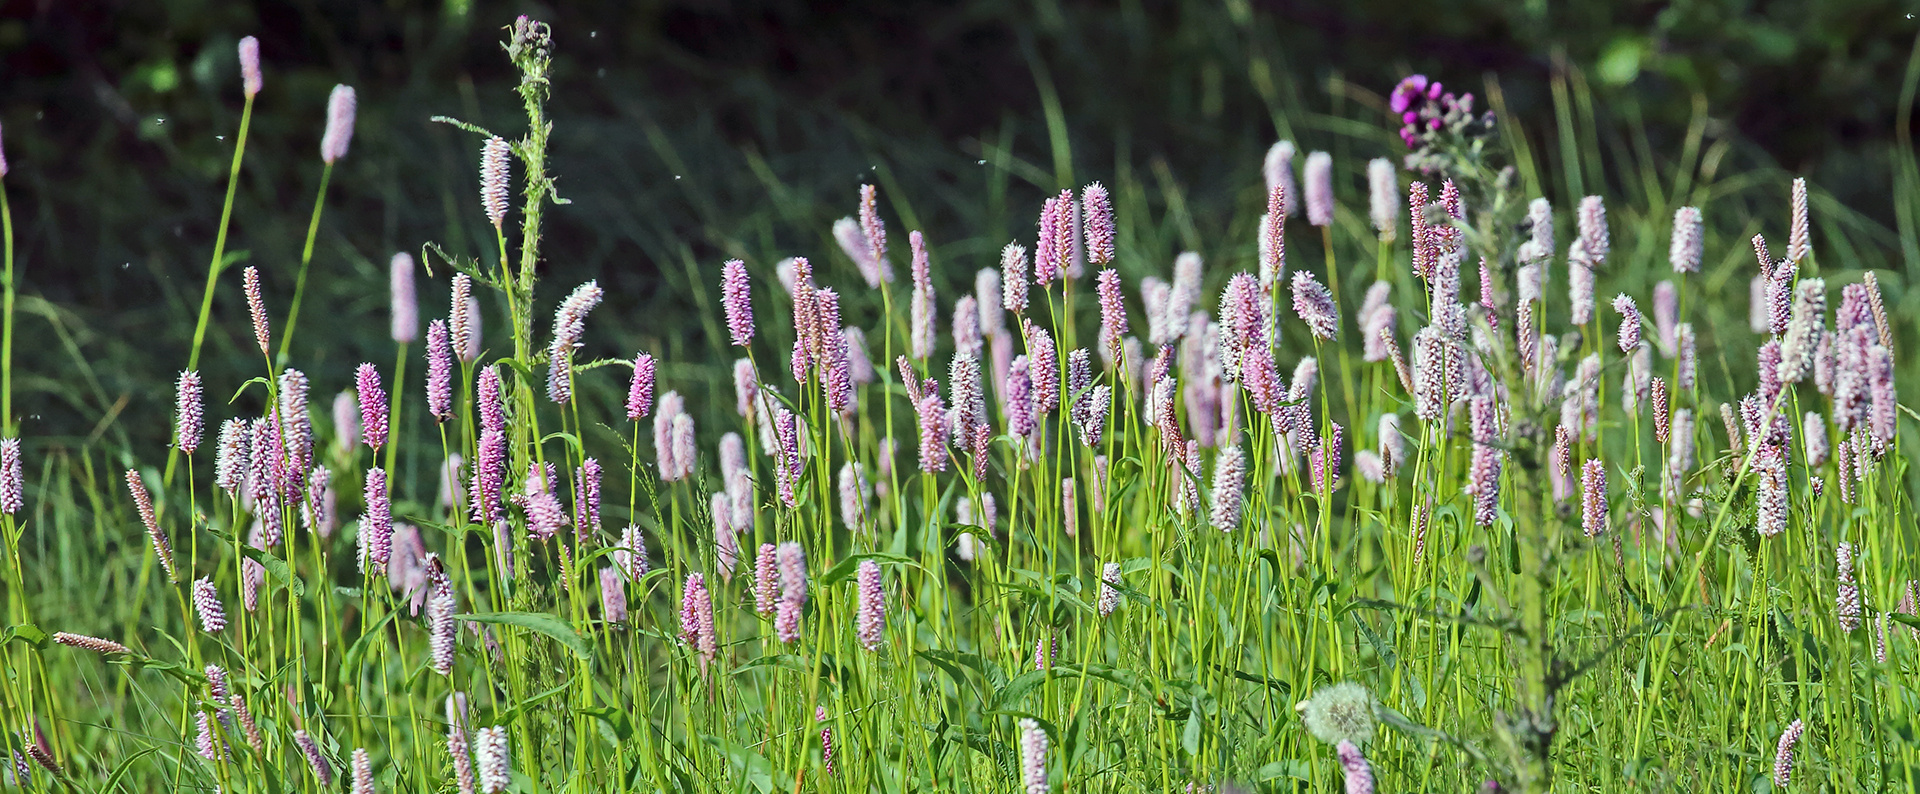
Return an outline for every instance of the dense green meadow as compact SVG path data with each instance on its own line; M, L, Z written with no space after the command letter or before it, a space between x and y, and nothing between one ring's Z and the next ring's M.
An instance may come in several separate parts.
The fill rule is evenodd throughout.
M1508 113L1500 79L1333 87L1362 110L1306 111L1296 82L1263 94L1282 140L1219 187L1192 188L1160 158L1075 169L1069 116L1044 97L1049 161L976 140L986 196L961 196L899 174L941 158L876 165L826 207L751 151L743 156L762 202L744 221L707 217L740 187L689 180L668 191L701 219L701 241L650 247L659 284L551 278L554 216L618 214L574 195L550 148L577 120L552 112L553 75L573 32L521 17L503 32L521 118L433 118L472 158L478 178L443 188L460 222L381 261L386 289L329 275L324 219L353 187L354 90L332 93L312 197L282 258L232 256L227 237L250 157L279 141L250 135L262 87L257 42L241 41L226 200L175 336L191 343L149 351L179 378L115 403L89 436L36 441L13 403L16 388L98 399L101 373L65 330L32 354L60 371L17 371L15 328L64 328L62 311L17 289L14 224L0 165L0 216L6 219L0 658L1 785L30 791L509 792L1880 791L1920 789L1920 567L1901 394L1920 393L1912 366L1920 176L1904 121L1885 207L1846 207L1818 185L1740 157L1700 110L1672 150L1655 153L1644 128L1602 128L1579 70L1552 74L1552 120ZM377 305L383 343L351 367L328 341L367 336L366 313L337 312L346 289ZM167 438L115 424L122 411L173 417ZM977 219L983 231L944 241L919 218ZM1899 90L1901 119L1911 118L1920 57L1914 49ZM672 136L648 131L656 155L680 163Z

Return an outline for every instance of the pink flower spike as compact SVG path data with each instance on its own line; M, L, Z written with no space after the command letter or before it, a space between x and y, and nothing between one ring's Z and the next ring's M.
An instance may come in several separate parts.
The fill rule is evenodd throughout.
M243 94L250 100L264 88L260 65L259 41L254 37L248 36L241 39L238 45L238 55L243 82Z
M731 259L724 262L722 278L722 300L732 344L739 347L749 347L754 334L753 317L750 299L749 281L743 260Z

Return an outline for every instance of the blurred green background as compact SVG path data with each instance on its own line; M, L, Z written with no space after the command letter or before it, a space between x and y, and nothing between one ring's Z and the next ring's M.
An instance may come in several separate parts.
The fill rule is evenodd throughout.
M1849 262L1903 271L1915 261L1913 190L1897 193L1920 3L1873 0L1619 2L1042 2L901 0L861 2L407 2L144 0L137 2L12 2L0 20L0 104L24 300L17 367L24 435L56 448L100 441L108 456L153 458L166 442L172 375L185 362L242 104L234 48L241 35L258 36L266 68L228 246L264 271L274 312L285 313L320 167L318 148L328 90L338 81L357 87L361 110L351 151L334 176L295 357L322 395L342 387L362 358L388 367L386 259L432 240L465 257L491 251L476 193L477 138L427 119L451 114L513 137L523 131L499 29L523 12L551 23L556 41L553 166L569 204L550 213L544 306L587 277L609 288L588 354L620 356L645 346L681 368L724 367L708 293L723 255L744 255L762 274L780 256L810 255L853 283L827 232L832 219L852 213L857 185L876 180L897 235L922 227L937 247L943 296L956 296L1007 240L1030 236L1040 197L1064 185L1107 180L1132 227L1121 249L1130 282L1186 247L1207 253L1213 274L1251 261L1261 153L1279 136L1336 153L1346 206L1364 214L1363 161L1402 152L1382 114L1383 97L1400 75L1417 70L1484 98L1495 79L1557 206L1588 192L1646 207L1694 133L1718 175L1755 173L1752 190L1714 193L1731 250L1744 213L1777 232L1784 227L1785 170L1810 177L1820 211L1848 230ZM218 395L257 371L235 267L222 280L204 371ZM445 268L421 284L424 316L444 314ZM1647 240L1644 265L1665 242Z

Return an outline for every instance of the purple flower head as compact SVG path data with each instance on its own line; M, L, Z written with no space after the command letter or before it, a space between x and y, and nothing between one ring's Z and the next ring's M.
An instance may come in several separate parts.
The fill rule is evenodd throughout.
M1111 264L1115 253L1114 241L1115 237L1112 209L1107 189L1100 182L1094 182L1081 190L1081 203L1085 217L1086 247L1088 261L1096 265Z
M327 120L321 146L321 155L324 162L331 164L346 155L354 130L357 101L355 90L349 86L336 84L329 97Z
M502 229L508 207L510 172L510 147L507 141L498 136L492 136L483 145L480 174L482 204L487 217L496 230Z
M1598 459L1589 459L1582 465L1582 525L1584 533L1591 539L1606 533L1608 518L1607 491L1607 473L1603 462Z
M919 460L922 472L937 473L946 470L948 461L947 447L950 429L946 409L939 395L930 391L916 404L920 436Z
M1475 498L1475 523L1483 527L1491 527L1496 518L1499 498L1499 483L1502 461L1499 450L1489 445L1476 443L1473 447L1466 492Z
M1585 252L1593 263L1601 263L1607 259L1610 249L1609 231L1603 199L1599 196L1585 196L1578 205L1577 222L1579 237Z
M1043 288L1051 282L1065 277L1073 243L1074 203L1071 191L1063 190L1059 195L1046 200L1039 218L1037 239L1034 251L1034 284Z
M390 263L390 301L391 337L396 343L407 344L417 340L419 331L418 307L413 258L405 252L394 253Z
M856 638L867 651L876 651L885 639L886 605L880 567L876 562L870 559L861 561L857 569L858 604L856 613L855 628Z
M475 763L479 767L480 789L483 794L496 794L507 791L511 784L509 743L505 727L497 725L490 728L482 728L476 733Z
M1048 794L1049 790L1047 762L1049 736L1034 719L1023 718L1018 721L1022 778L1026 794Z
M1377 233L1387 235L1397 232L1398 214L1398 194L1397 173L1391 162L1383 157L1369 161L1368 170L1370 219Z
M649 353L638 353L635 358L632 365L633 370L625 406L627 419L637 421L646 417L652 411L655 374L655 360Z
M201 381L197 371L182 371L178 377L176 392L176 416L175 445L182 451L190 455L198 448L204 432L203 399Z
M428 411L439 423L452 419L452 365L453 357L447 325L444 320L435 320L429 323L425 355L427 359L428 371L426 382L426 396Z
M1257 244L1259 255L1259 276L1261 287L1270 289L1283 275L1285 268L1285 253L1284 220L1291 187L1274 187L1269 190L1266 213L1260 217L1257 235Z
M1005 311L1019 317L1027 308L1029 285L1027 274L1028 263L1026 248L1015 243L1009 243L1002 249L1001 262L1002 306Z
M243 272L243 286L249 310L256 342L264 355L270 355L270 333L258 269L249 265Z
M912 271L913 289L910 309L911 317L911 348L914 359L925 359L931 356L935 342L935 328L937 310L935 292L931 283L929 259L923 236L916 230L909 233L909 241L912 254Z
M1295 271L1292 282L1292 308L1317 339L1332 340L1338 331L1339 318L1338 309L1333 297L1308 271Z
M1329 153L1315 151L1307 156L1303 171L1307 216L1311 225L1322 227L1328 226L1332 221L1335 202L1332 180L1332 163Z
M372 468L367 471L364 482L364 509L359 528L359 553L360 572L371 577L385 572L390 558L393 527L390 498L387 487L387 476L384 469Z
M1108 562L1103 565L1097 609L1099 613L1103 618L1111 615L1118 607L1121 594L1117 588L1122 580L1120 563L1115 562Z
M1698 207L1682 207L1675 210L1669 254L1669 260L1674 273L1694 273L1699 271L1703 254L1702 216Z
M1298 150L1291 141L1281 140L1271 146L1264 157L1262 169L1266 192L1270 199L1269 212L1275 220L1298 215L1302 209L1296 198L1298 194L1293 173L1292 162Z
M1811 252L1807 186L1804 178L1795 178L1791 184L1790 199L1790 235L1786 259L1797 263L1805 259Z
M878 289L880 283L893 281L887 254L885 225L878 216L875 188L871 185L862 185L860 189L860 205L859 210L860 226L867 245L867 255L875 270L867 278L870 287Z
M547 389L552 402L564 405L572 402L572 360L575 349L581 346L586 315L601 302L604 292L593 280L576 288L556 311L553 327L553 337L548 350L549 368Z
M1229 446L1221 449L1215 461L1212 486L1211 525L1224 533L1237 529L1241 519L1246 475L1244 455L1238 446Z
M955 302L953 311L952 334L956 351L968 352L978 358L985 353L985 340L980 324L980 314L976 300L972 295L964 295Z
M296 745L301 751L322 788L328 788L332 786L334 778L332 768L323 755L319 746L308 732L304 729L296 730L293 737Z
M238 41L238 55L243 82L243 93L246 98L251 99L262 90L263 84L260 63L259 41L253 36L247 36Z
M243 485L250 469L251 434L246 421L238 419L230 419L222 424L216 461L216 485L232 495ZM8 479L7 475L0 475L0 480Z
M356 370L356 401L360 408L362 436L364 443L373 450L379 450L387 444L389 434L388 415L388 397L382 387L379 373L372 363L361 363Z
M593 458L586 458L576 470L575 496L575 511L578 521L577 540L582 543L591 535L597 533L601 527L600 507L602 470L600 464Z
M1429 86L1429 80L1425 75L1413 74L1403 79L1392 91L1390 97L1390 108L1394 114L1402 114L1411 110L1418 102L1422 101Z
M171 581L178 581L171 543L160 528L151 496L137 470L128 468L125 478L137 511L149 535L152 547ZM15 490L10 482L5 488ZM14 465L13 470L18 471L19 467Z
M1049 414L1058 406L1061 396L1057 353L1051 335L1045 330L1028 322L1027 334L1028 342L1028 367L1031 380L1033 404L1037 415Z
M24 507L23 491L24 483L24 474L21 456L21 446L18 438L0 439L0 513L16 516Z
M1351 742L1343 741L1336 745L1336 757L1342 767L1344 775L1344 789L1347 794L1374 794L1376 790L1374 777L1370 765L1360 749Z
M763 543L759 548L755 561L754 582L755 611L762 616L772 616L778 601L778 557L777 546L772 543Z
M723 304L732 344L739 347L748 347L752 341L754 329L748 276L743 260L731 259L724 263L721 283Z
M1783 732L1778 740L1772 776L1774 787L1784 789L1790 782L1795 758L1794 749L1805 730L1804 722L1796 718Z
M202 576L193 583L193 602L203 631L209 634L218 634L226 628L228 623L224 608L219 599L217 591L211 579Z

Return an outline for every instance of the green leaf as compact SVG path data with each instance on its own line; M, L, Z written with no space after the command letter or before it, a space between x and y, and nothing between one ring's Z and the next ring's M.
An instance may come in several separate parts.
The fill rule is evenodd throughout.
M607 725L622 742L630 739L632 735L632 726L631 721L627 713L620 709L610 707L578 708L579 713L598 719Z
M994 694L994 708L1003 710L1020 702L1024 697L1048 678L1048 671L1037 670L1024 673L1010 680Z
M271 578L290 588L296 598L304 597L306 590L304 583L291 569L285 561L263 550L244 544L235 544L241 554L263 566Z
M921 567L913 560L905 556L881 552L870 552L851 555L842 560L820 578L819 583L823 586L832 586L852 576L861 561L870 559L880 562L901 564L917 568Z
M524 612L490 612L457 615L456 618L474 622L500 624L515 626L546 635L567 647L582 662L592 666L591 646L569 625L552 614Z
M0 633L0 646L8 642L19 641L37 649L44 648L48 640L49 635L35 624L21 624L8 627L4 633Z
M1196 707L1190 709L1182 736L1182 747L1190 757L1197 758L1203 729L1203 710Z
M110 792L116 789L120 781L128 775L134 763L148 755L158 752L162 748L155 746L137 752L124 759L110 776L101 790Z

